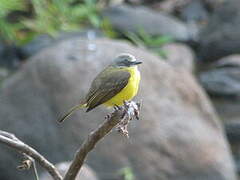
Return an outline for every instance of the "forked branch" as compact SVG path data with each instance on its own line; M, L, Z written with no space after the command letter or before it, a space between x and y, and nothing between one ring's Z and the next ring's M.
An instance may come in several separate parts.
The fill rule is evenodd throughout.
M127 136L128 138L127 124L134 118L140 119L139 118L139 111L140 105L139 103L131 102L124 102L124 106L120 107L115 107L115 110L112 114L108 115L104 123L100 125L97 129L90 133L88 137L83 143L79 149L76 153L71 165L70 166L64 178L64 180L74 180L81 168L87 155L95 146L99 140L100 140L106 135L117 125L118 125L117 130Z
M130 102L124 102L124 106L118 107L116 105L114 112L107 116L105 121L95 130L91 132L87 139L85 140L76 153L74 158L64 178L60 174L54 165L50 163L50 162L34 149L20 140L14 135L10 133L0 130L0 143L3 143L10 147L11 147L27 157L27 161L26 161L19 167L27 169L30 167L34 160L40 164L43 168L47 170L54 180L75 180L75 179L83 164L86 158L88 153L94 148L98 141L99 141L106 135L116 126L118 131L124 135L128 137L128 132L127 127L130 121L135 118L139 120L139 114L140 104L132 101Z

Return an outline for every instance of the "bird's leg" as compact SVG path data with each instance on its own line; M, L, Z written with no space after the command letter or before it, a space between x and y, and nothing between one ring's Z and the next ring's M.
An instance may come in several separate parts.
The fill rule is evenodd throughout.
M129 106L129 102L125 100L124 99L123 104L124 112L122 118L123 120L126 115L129 116L128 113Z
M106 115L105 118L105 119L109 120L111 118L111 114L110 113Z
M137 102L136 105L137 105L137 109L135 106L134 110L134 114L137 120L139 120L140 109L141 107L141 102Z
M114 110L120 110L121 107L116 104L114 104Z
M115 113L113 112L117 111L121 109L121 106L119 106L116 104L114 104L113 109L114 107L114 111L111 113L107 114L105 117L105 119L110 119L112 115L112 113Z

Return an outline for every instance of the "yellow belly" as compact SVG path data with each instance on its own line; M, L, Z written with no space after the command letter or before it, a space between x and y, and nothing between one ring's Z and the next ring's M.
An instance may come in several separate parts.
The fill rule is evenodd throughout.
M126 69L126 70L130 72L131 76L130 77L127 85L116 95L112 98L103 104L107 106L112 106L116 105L121 106L123 105L123 101L126 100L130 100L137 94L139 86L140 78L140 73L137 68L138 67L130 67Z

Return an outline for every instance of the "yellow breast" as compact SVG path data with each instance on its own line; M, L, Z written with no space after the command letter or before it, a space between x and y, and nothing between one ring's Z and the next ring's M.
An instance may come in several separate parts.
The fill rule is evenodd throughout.
M130 100L137 94L139 86L140 78L140 73L137 68L137 66L133 67L130 67L123 70L127 70L131 75L129 79L128 84L116 95L112 98L106 102L103 104L107 106L112 106L116 105L121 106L123 105L123 101L126 100Z

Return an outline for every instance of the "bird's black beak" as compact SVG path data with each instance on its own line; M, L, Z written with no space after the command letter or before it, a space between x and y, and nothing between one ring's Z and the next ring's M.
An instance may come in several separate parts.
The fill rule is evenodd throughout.
M143 63L140 61L135 61L131 63L135 64L133 65L138 65Z

